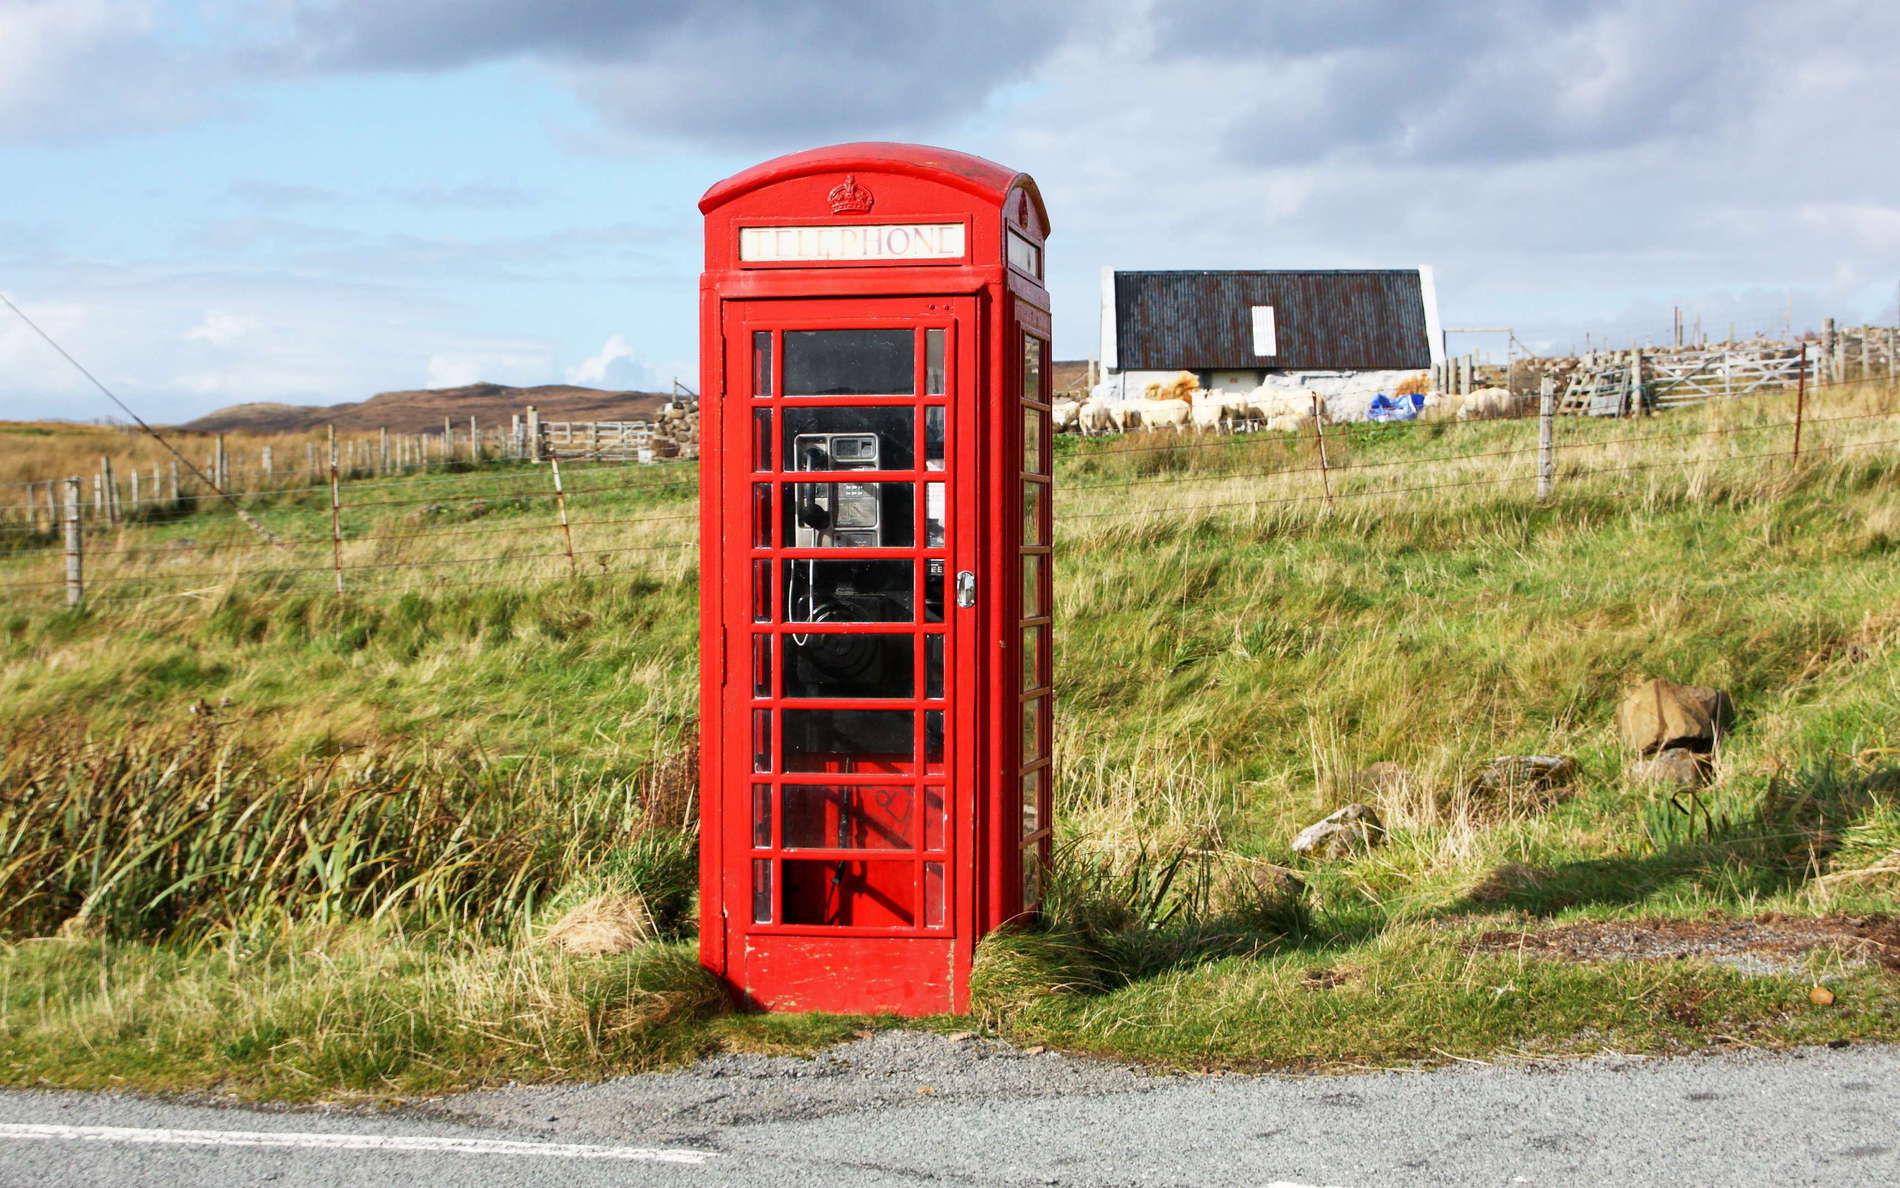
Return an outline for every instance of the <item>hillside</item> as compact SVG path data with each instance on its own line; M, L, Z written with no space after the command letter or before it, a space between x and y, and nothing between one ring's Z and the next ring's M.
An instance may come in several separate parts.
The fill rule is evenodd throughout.
M570 385L542 385L522 388L490 383L478 383L454 388L387 391L363 401L324 406L303 406L274 403L244 403L223 408L180 426L192 432L301 433L334 424L339 432L372 432L381 428L410 433L439 430L446 416L462 424L472 415L485 427L505 423L532 403L550 420L629 420L650 418L669 397L665 394L633 391L609 391Z

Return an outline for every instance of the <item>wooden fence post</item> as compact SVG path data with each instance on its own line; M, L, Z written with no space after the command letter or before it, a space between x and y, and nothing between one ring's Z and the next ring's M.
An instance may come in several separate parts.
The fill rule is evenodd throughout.
M527 405L526 410L526 419L528 440L529 458L533 463L543 461L543 448L540 415L535 405Z
M141 474L135 465L129 472L129 476L131 491L131 514L134 516L138 515L143 501L141 485Z
M179 505L181 501L180 480L178 461L175 457L170 463L168 489L170 502L175 506Z
M339 595L343 593L344 587L341 551L342 538L340 532L340 490L336 436L333 424L328 427L329 453L329 479L331 498L331 520L333 552L334 590Z
M223 434L216 434L215 438L214 459L214 483L220 491L228 491L229 487L225 438Z
M1311 399L1320 466L1320 472L1326 507L1330 511L1333 505L1333 498L1330 489L1329 470L1323 432L1323 413L1319 393L1311 392Z
M64 536L65 557L66 607L77 609L83 604L83 539L81 519L81 480L77 477L70 477L65 480Z
M46 500L48 532L52 533L58 530L61 519L55 481L49 480L46 484Z
M1887 364L1890 405L1900 394L1900 371L1896 371L1896 360L1900 353L1896 348L1900 333L1896 328L1889 328L1887 335Z
M563 534L566 553L570 566L570 576L578 576L578 565L574 549L563 484L557 458L551 460L551 464L559 523Z
M109 457L101 457L101 479L105 504L105 512L108 523L117 524L121 518L121 511L115 477Z
M1556 397L1554 377L1546 375L1540 379L1539 402L1539 443L1537 497L1541 502L1551 495L1554 476L1554 461L1553 438Z
M1804 417L1807 373L1806 365L1807 355L1807 345L1804 340L1801 346L1801 364L1797 392L1797 404L1793 438L1792 462L1798 463L1800 452L1803 421Z
M469 454L471 462L480 463L482 455L480 436L476 417L472 414L469 418Z

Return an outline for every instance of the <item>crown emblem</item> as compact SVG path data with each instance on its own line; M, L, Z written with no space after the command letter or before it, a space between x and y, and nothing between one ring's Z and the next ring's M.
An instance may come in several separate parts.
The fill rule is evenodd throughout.
M856 183L854 175L847 175L843 182L831 190L827 197L832 214L862 214L870 211L874 202L872 191Z

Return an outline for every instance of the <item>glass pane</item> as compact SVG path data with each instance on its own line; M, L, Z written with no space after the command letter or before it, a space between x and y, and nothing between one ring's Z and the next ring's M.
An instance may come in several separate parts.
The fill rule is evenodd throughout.
M929 470L944 470L946 410L943 406L927 406L925 410L925 468Z
M786 860L780 864L783 881L783 923L794 925L877 927L914 927L915 903L918 889L915 868L911 860L848 861L824 860Z
M926 851L940 851L944 849L945 812L943 787L934 785L926 788L924 803L923 838L922 845Z
M773 891L772 862L768 859L755 859L752 864L753 878L753 898L752 917L754 923L772 924L774 918L773 907L774 896Z
M1041 401L1041 390L1043 341L1031 335L1025 335L1023 341L1023 399L1033 401Z
M915 695L913 638L910 634L882 635L825 632L802 635L790 634L784 636L783 695L788 698L910 698Z
M1023 905L1025 909L1037 906L1040 902L1042 891L1042 873L1038 846L1033 845L1022 850L1023 894Z
M758 709L753 711L753 737L752 741L753 757L753 771L758 772L770 772L772 768L772 748L771 711L767 709Z
M771 485L762 483L752 485L752 518L753 522L752 543L753 548L769 548L771 543L770 535L771 513L770 505Z
M783 712L783 742L785 770L795 772L907 772L915 766L914 716L910 710L792 709Z
M925 483L926 499L926 548L942 548L945 543L945 484L938 482Z
M1029 626L1021 629L1021 648L1022 690L1026 692L1040 687L1044 684L1043 647L1045 628L1041 626Z
M1027 764L1043 757L1040 742L1042 735L1041 727L1046 705L1045 699L1039 697L1023 703L1022 710L1021 752L1019 758L1020 763Z
M794 407L785 409L785 470L790 471L829 471L871 469L908 470L914 465L915 408L905 407Z
M772 412L768 409L756 409L754 413L754 455L753 470L762 472L771 470L772 446Z
M1041 482L1024 481L1022 485L1022 543L1030 547L1049 543L1043 533L1043 511L1047 487Z
M855 330L790 331L784 332L784 393L790 396L821 395L914 395L915 382L915 340L911 329L865 329Z
M908 622L914 619L913 562L899 559L825 560L807 558L782 562L786 599L784 613L786 622Z
M1042 584L1041 577L1045 564L1045 556L1040 554L1026 554L1021 557L1022 569L1022 599L1021 618L1037 618L1048 612L1042 601Z
M939 710L930 710L925 713L925 770L930 773L942 773L944 764L944 712Z
M938 558L925 561L925 613L924 618L926 622L942 622L945 596L945 585L946 563L942 558Z
M1048 768L1044 767L1024 774L1021 778L1021 837L1026 838L1037 832L1041 826L1042 789L1047 778Z
M925 395L940 395L945 393L945 353L946 331L941 328L925 330Z
M753 697L758 698L767 698L771 696L772 647L772 637L768 634L754 634L753 639Z
M915 822L914 790L904 786L874 787L787 784L783 789L783 847L787 849L853 849L906 850L912 848Z
M786 484L781 515L783 544L789 547L810 548L854 547L863 548L911 547L914 542L914 484L906 483L831 482Z
M923 911L923 922L925 927L937 928L943 926L945 913L944 894L944 865L940 862L926 862L924 866Z
M772 336L770 331L754 331L753 336L753 362L752 393L757 396L767 396L771 395L772 363Z
M929 699L941 699L944 695L944 637L940 635L927 635L925 639L925 689L924 696Z
M1036 277L1041 277L1041 248L1033 242L1012 229L1007 229L1007 252L1009 263L1019 269Z
M753 562L753 618L755 622L770 622L772 613L771 561L762 559Z
M1044 421L1048 414L1042 410L1026 406L1022 411L1023 427L1022 458L1022 470L1027 473L1046 474L1047 468L1044 459Z
M752 844L755 848L768 849L772 847L772 789L770 784L753 784L752 789L753 826L752 837Z

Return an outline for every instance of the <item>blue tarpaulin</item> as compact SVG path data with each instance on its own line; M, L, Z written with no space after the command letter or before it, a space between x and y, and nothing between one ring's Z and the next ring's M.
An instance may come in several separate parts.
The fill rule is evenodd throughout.
M1369 405L1368 420L1379 422L1410 421L1416 419L1424 405L1423 393L1400 395L1395 397L1380 393L1373 398Z

